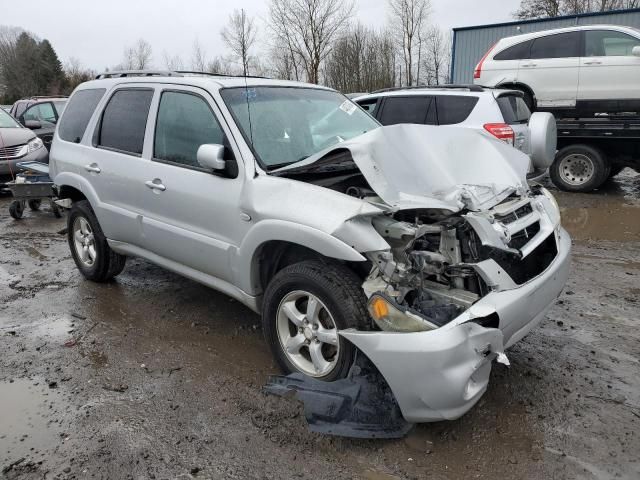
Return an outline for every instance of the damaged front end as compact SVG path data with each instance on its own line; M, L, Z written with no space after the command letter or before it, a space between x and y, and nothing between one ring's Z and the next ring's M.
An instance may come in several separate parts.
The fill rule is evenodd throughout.
M352 193L345 184L354 180L342 176L340 189L385 210L383 214L370 216L370 223L390 248L364 252L372 267L362 286L367 298L373 328L367 331L350 329L338 332L368 358L389 386L405 420L415 423L457 419L472 408L486 390L493 360L509 365L504 351L539 324L564 287L569 273L571 240L560 224L559 209L550 193L540 187L530 187L525 183L526 167L514 150L464 132L442 133L423 144L425 131L405 125L395 131L382 129L368 134L368 139L341 146L357 165L367 182ZM488 166L475 161L469 152L477 152L476 158L493 162L493 171L487 173ZM470 179L498 178L499 182L472 183Z

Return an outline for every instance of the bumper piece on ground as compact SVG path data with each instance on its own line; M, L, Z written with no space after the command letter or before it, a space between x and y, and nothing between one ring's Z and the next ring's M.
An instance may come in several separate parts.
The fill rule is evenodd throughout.
M385 380L370 362L361 354L359 358L353 367L348 378L332 382L324 382L297 374L291 374L287 376L272 376L265 387L266 392L280 396L295 392L296 398L304 403L305 417L312 432L358 438L402 438L414 427L404 419L397 403Z

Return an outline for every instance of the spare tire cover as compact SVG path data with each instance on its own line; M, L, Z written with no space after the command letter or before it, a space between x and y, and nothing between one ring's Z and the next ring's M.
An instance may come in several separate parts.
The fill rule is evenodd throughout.
M545 170L549 168L554 160L557 149L557 127L555 118L551 113L545 112L537 112L532 114L529 122L531 154L531 161L536 171Z

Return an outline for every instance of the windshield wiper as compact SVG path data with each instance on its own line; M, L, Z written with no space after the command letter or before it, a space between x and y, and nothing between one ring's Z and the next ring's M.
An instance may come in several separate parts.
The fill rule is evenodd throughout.
M280 168L286 167L291 165L302 161L310 157L308 156L310 155L306 155L293 162L286 162L277 164L269 165L267 168L268 171L276 170Z

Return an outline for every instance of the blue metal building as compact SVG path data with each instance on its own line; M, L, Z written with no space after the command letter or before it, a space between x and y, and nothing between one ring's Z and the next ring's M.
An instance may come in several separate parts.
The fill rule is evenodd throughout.
M640 29L640 8L634 9L603 12L557 17L478 26L462 27L453 29L453 41L451 65L451 73L452 83L461 84L468 84L473 82L473 70L478 62L490 47L502 38L522 34L577 25L612 24L635 27Z

